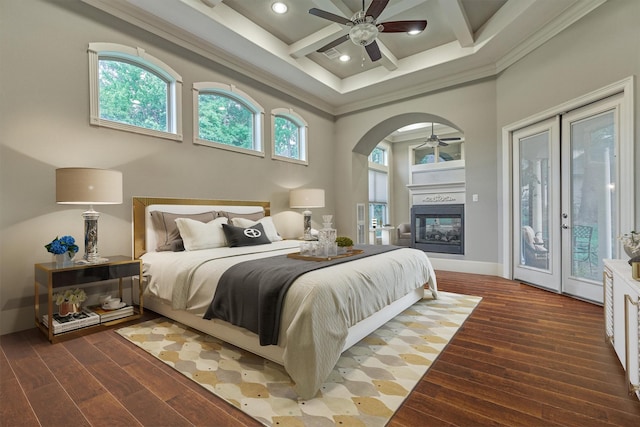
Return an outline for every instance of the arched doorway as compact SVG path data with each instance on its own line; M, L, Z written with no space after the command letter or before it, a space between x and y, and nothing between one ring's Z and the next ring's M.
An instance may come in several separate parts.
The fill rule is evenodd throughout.
M371 226L372 218L376 218L380 225L387 224L389 219L393 226L409 221L409 191L407 186L411 168L410 164L414 164L413 155L419 152L412 149L418 146L433 133L431 127L424 128L411 139L399 140L402 144L398 150L388 150L396 152L398 161L394 161L395 167L388 169L388 178L384 178L385 168L369 160L369 156L383 142L382 147L389 142L395 147L392 134L398 134L398 130L414 124L440 124L444 128L450 128L458 132L463 133L457 125L442 117L428 113L420 113L414 112L401 114L386 119L374 126L362 136L352 150L352 182L357 184L358 200L368 200L368 206L363 203L358 203L356 219L358 236L374 236L378 234L365 233ZM381 183L388 185L388 197L383 197L379 200L381 194L379 190ZM380 209L387 209L388 205L388 211L380 215ZM407 156L412 156L409 161L401 160ZM431 152L438 154L432 147ZM372 193L376 199L371 198Z

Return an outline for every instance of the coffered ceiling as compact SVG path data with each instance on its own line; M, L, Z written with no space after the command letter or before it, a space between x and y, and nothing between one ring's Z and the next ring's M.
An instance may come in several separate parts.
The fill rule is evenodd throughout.
M429 23L422 33L412 36L405 33L380 33L376 39L383 57L372 63L363 48L348 40L325 53L317 53L319 48L348 33L349 27L309 14L309 9L317 8L348 19L362 9L362 0L282 0L288 7L288 12L279 16L270 9L275 0L82 0L87 3L287 93L330 113L338 115L370 106L495 75L606 1L602 0L391 0L376 21L425 20ZM344 53L352 59L343 63L337 58ZM372 1L365 0L365 10Z

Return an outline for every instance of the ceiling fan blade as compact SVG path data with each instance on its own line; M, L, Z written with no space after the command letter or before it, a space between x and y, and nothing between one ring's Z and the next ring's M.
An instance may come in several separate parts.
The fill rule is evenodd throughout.
M371 16L374 20L378 18L378 17L386 7L389 1L390 0L373 0L366 12L365 15L367 16Z
M427 20L413 20L411 21L393 21L381 23L383 27L382 32L390 33L397 32L408 32L414 30L422 31L426 28L427 24Z
M368 45L364 46L372 62L374 62L380 60L382 56L378 45L376 41L374 40L373 42Z
M449 144L446 143L441 140L439 142L439 146L444 147L448 146Z
M352 25L351 20L341 16L316 8L311 8L313 9L309 9L309 13L316 16L341 24L346 25Z
M462 139L459 137L451 137L449 138L439 138L440 141L457 141Z
M321 53L326 51L348 40L349 39L349 35L347 34L343 36L342 36L337 39L318 49L319 50L316 51Z

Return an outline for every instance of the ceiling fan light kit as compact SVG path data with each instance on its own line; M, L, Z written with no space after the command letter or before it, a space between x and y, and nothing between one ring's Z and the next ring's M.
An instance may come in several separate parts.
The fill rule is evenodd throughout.
M379 46L375 43L379 33L385 32L392 33L396 33L400 32L409 33L421 32L427 27L427 20L403 21L393 21L377 24L376 20L386 7L390 0L373 0L366 11L364 7L364 0L362 1L362 10L354 14L350 20L346 18L320 9L314 8L310 9L309 13L315 16L334 22L351 27L348 35L342 36L317 50L319 52L324 52L331 48L340 44L349 39L355 44L364 47L370 59L374 62L382 58Z

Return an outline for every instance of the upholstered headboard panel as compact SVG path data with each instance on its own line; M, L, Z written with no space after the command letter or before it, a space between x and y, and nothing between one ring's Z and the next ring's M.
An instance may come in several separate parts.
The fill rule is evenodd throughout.
M187 199L143 197L133 197L133 250L134 258L138 258L148 251L154 251L156 247L156 237L152 227L150 212L157 211L191 214L212 211L223 211L242 214L261 212L266 216L270 216L270 203L262 201L211 200L207 199Z

